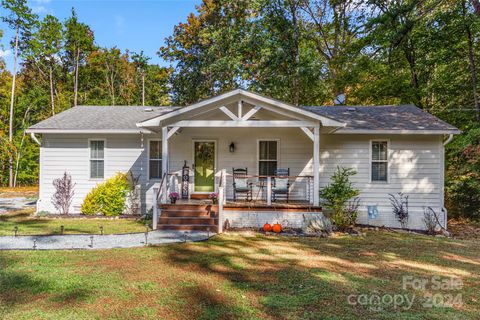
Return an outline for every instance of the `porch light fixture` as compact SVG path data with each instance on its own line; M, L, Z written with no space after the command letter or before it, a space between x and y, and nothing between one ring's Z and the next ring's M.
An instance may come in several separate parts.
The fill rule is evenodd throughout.
M235 145L232 141L229 146L229 150L231 154L232 153L235 151Z

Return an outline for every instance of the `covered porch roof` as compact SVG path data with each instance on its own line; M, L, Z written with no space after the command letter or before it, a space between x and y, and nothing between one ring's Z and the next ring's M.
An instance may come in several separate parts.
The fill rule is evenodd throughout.
M241 89L237 89L232 91L198 102L189 106L172 111L166 114L159 115L137 123L137 127L157 131L162 127L312 127L316 125L339 128L344 127L347 123L338 121L328 117L255 93Z

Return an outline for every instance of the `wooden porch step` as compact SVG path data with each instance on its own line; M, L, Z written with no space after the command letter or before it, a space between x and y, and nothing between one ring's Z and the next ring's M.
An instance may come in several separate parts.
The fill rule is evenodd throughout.
M192 210L184 210L180 209L176 210L168 209L162 209L161 216L164 217L172 217L170 218L177 217L206 217L208 218L213 217L217 214L216 213L212 211Z
M170 210L168 209L177 210L201 210L208 211L217 209L217 206L206 204L183 204L179 203L181 204L161 204L160 207L163 210Z
M166 225L158 225L157 229L160 230L175 230L194 231L192 230L199 231L204 231L217 232L217 226L213 225L201 225L197 224L193 225L181 225L170 224Z
M215 226L217 223L218 219L216 219L208 217L165 217L162 215L159 220L159 224L162 225L211 225Z

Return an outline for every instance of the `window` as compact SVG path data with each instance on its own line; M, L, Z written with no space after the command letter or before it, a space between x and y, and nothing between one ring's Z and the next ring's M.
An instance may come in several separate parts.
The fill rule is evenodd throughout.
M277 168L278 160L278 141L274 140L269 141L259 141L259 152L258 150L259 158L258 171L260 176L270 176L274 175Z
M149 143L149 179L161 179L162 165L162 145L160 140L150 140Z
M90 179L104 179L104 158L105 140L90 140Z
M386 182L388 181L388 145L387 141L372 141L371 150L372 154L371 155L371 182L377 181Z

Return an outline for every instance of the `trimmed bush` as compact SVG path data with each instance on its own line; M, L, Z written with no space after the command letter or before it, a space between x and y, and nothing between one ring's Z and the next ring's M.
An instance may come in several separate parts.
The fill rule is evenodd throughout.
M127 194L132 190L129 182L125 173L117 173L115 176L102 183L98 184L95 188L90 191L85 198L81 208L82 213L88 215L94 215L117 216L122 214L125 211Z
M357 217L359 203L359 199L356 197L359 195L359 191L352 186L352 182L350 181L350 177L356 174L356 171L350 168L337 167L337 169L330 179L331 179L331 183L329 184L320 191L320 196L322 201L322 205L328 209L332 210L332 214L330 218L339 229L345 229L355 224Z

